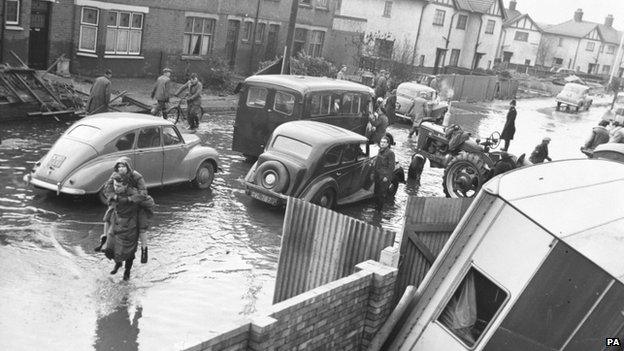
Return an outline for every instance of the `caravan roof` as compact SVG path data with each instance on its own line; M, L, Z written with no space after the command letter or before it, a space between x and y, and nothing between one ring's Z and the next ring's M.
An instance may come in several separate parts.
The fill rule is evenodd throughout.
M566 243L602 268L614 277L624 283L624 261L621 257L624 250L624 163L594 159L560 161L523 168L505 174L493 179L484 186L485 191L497 195L531 219L554 236Z

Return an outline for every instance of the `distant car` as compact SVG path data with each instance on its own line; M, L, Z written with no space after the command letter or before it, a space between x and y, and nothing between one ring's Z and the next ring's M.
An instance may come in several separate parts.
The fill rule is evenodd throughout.
M567 83L564 88L556 97L556 110L559 111L565 105L566 110L573 109L577 112L580 110L588 111L593 102L593 98L589 94L589 87L587 86L574 83Z
M285 204L289 196L303 199L327 208L362 200L373 197L374 186L371 179L372 167L375 157L371 155L372 150L365 137L340 127L313 121L293 121L281 125L276 128L268 142L264 152L259 157L244 179L247 194L256 199L274 206L279 206ZM402 168L396 166L389 190L390 195L395 195L399 182L404 182L404 173Z
M197 188L204 189L211 187L218 165L218 154L213 148L201 145L199 137L192 134L182 134L172 122L142 114L117 112L98 114L86 117L73 124L55 143L46 155L35 164L31 172L23 178L35 187L66 194L76 195L99 194L102 201L102 189L111 174L116 160L123 156L130 158L133 168L142 174L148 188L191 181Z
M400 84L397 88L396 116L407 122L411 122L411 109L414 104L414 100L417 96L427 100L427 117L434 120L442 120L448 108L448 104L443 101L439 101L436 90L430 87L414 82L405 82Z

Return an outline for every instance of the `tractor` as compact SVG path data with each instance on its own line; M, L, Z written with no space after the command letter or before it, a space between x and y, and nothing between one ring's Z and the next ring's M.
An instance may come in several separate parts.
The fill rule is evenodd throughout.
M417 151L412 157L407 177L419 179L426 159L430 160L430 167L444 168L443 181L443 189L446 196L454 198L471 197L476 195L484 183L494 176L519 167L530 164L522 154L519 158L504 151L491 151L500 145L500 134L495 132L483 140L478 139L474 140L470 138L470 134L463 131L456 125L445 127L424 121L419 128Z

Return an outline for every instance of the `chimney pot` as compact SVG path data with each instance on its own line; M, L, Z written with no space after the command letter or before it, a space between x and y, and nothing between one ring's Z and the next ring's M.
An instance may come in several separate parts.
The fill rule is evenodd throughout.
M582 22L583 12L580 8L576 10L574 14L574 20L577 22Z
M516 10L517 2L515 0L511 0L509 4L509 10Z
M607 27L611 28L613 25L614 18L612 14L609 14L605 19L604 25Z

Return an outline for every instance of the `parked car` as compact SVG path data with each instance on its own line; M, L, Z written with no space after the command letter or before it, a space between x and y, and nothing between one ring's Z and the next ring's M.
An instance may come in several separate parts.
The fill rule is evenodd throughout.
M439 101L436 90L430 87L414 82L403 82L397 88L397 93L396 116L406 122L411 123L411 117L410 110L414 104L414 100L417 96L427 100L427 112L426 117L431 120L441 121L448 108L448 104L443 101Z
M556 96L556 110L558 111L563 107L561 106L566 106L566 110L573 109L577 112L582 109L588 111L593 102L593 98L589 94L589 87L587 86L574 83L567 83L561 93Z
M372 106L374 92L372 88L353 82L328 78L287 75L256 75L246 79L242 85L239 95L239 100L234 127L232 149L252 158L261 154L268 139L275 128L283 123L303 119L308 119L331 124L348 129L364 136L369 118L373 111Z
M340 127L313 121L295 121L283 124L275 129L267 145L265 152L261 154L244 179L247 194L256 199L274 206L285 205L288 196L303 199L328 208L373 197L374 187L371 179L372 165L375 160L375 146L369 145L365 137ZM396 194L398 183L404 181L404 170L397 164L389 191L391 195Z
M98 114L86 117L73 124L55 143L47 154L35 164L33 169L23 178L35 187L54 191L58 194L84 195L91 194L99 194L102 200L102 187L110 176L116 160L123 156L128 157L135 169L142 174L148 188L177 183L191 182L199 189L210 188L218 167L218 154L213 148L202 145L198 136L191 134L182 134L172 122L142 114L116 112Z

